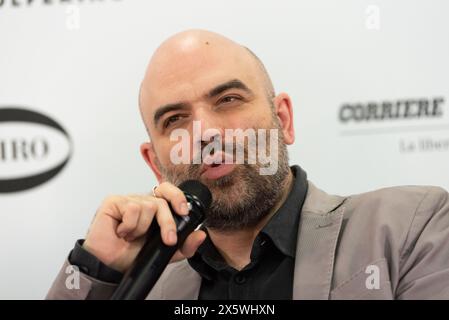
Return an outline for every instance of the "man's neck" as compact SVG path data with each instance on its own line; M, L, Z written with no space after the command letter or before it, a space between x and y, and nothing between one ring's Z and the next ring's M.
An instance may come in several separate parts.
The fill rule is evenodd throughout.
M290 192L293 180L293 173L290 171L283 184L282 196L276 203L274 207L270 211L255 227L231 232L225 232L209 229L208 232L211 240L217 249L228 264L235 269L242 270L246 265L250 263L250 256L253 244L255 239L259 233L284 202Z

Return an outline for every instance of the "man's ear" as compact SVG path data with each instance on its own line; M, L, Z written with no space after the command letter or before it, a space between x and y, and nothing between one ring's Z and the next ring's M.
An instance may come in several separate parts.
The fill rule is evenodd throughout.
M295 137L293 123L293 118L292 103L290 98L288 94L284 93L279 93L273 100L275 108L275 112L278 118L283 134L284 138L284 142L288 145L294 144Z
M159 169L157 165L157 160L156 162L157 157L156 153L155 153L151 142L146 142L141 144L140 148L140 152L143 157L145 161L152 170L160 184L162 181L162 176Z

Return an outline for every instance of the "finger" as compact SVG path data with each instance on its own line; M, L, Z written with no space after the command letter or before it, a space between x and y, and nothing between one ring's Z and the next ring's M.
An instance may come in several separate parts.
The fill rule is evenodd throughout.
M144 235L147 231L150 226L157 211L157 204L153 201L141 201L140 205L141 207L141 212L137 223L137 227L131 232L127 236L126 241L132 241Z
M122 219L121 223L117 226L117 235L121 238L125 237L136 228L139 218L141 210L141 206L135 202L129 201L123 206L122 210Z
M173 256L170 260L169 264L170 263L175 262L182 260L186 258L182 253L180 250L177 250Z
M154 191L156 196L164 199L168 201L176 212L181 215L187 215L189 211L188 209L187 202L186 198L183 192L177 187L172 184L167 182L162 182Z
M128 197L123 196L113 195L106 198L105 198L99 210L99 212L103 212L105 215L109 216L115 220L120 223L122 220L123 215L126 211L126 206L129 201ZM97 213L95 217L98 217Z
M156 213L156 218L161 230L161 235L163 242L167 245L171 246L176 244L177 240L176 229L176 225L174 219L167 203L164 199L157 199L158 209Z
M181 253L187 258L189 258L193 256L199 247L204 241L206 239L207 235L204 231L200 230L197 230L190 234L186 239L184 243L180 249Z

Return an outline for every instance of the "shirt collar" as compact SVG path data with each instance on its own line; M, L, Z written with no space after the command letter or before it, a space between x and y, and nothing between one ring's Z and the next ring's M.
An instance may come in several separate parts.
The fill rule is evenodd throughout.
M297 236L300 213L307 193L307 188L308 186L306 173L298 166L296 165L291 167L294 177L289 194L284 202L274 215L271 218L261 231L264 235L268 236L276 247L284 254L294 258L296 253Z
M306 172L301 169L298 165L293 165L291 169L294 176L289 194L284 202L263 228L260 233L269 238L277 248L284 254L293 258L295 257L299 219L300 214L307 192L308 185ZM207 270L211 267L217 271L228 268L210 239L207 237L194 256L188 260L192 267L203 274L208 274ZM204 261L208 266L204 265L200 261ZM207 232L204 227L201 228Z

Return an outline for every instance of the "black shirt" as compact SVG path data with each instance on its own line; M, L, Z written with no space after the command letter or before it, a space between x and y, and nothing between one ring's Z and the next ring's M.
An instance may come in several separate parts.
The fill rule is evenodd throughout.
M292 299L293 287L293 278L298 227L301 209L304 202L308 187L306 173L298 166L291 166L294 177L290 193L285 201L257 236L252 247L251 262L240 271L228 266L215 247L208 236L192 258L188 259L189 264L202 276L201 288L199 294L199 299ZM79 267L81 271L93 277L106 282L118 283L123 275L105 265L82 247L82 240L78 240L75 247L69 255L69 262Z
M188 259L189 264L201 275L202 281L198 299L233 299L237 300L244 299L292 299L293 289L293 280L299 216L305 197L307 189L307 181L305 172L298 166L293 166L292 171L295 176L290 193L286 200L257 236L254 242L251 253L251 262L240 271L228 266L208 236L192 258Z

